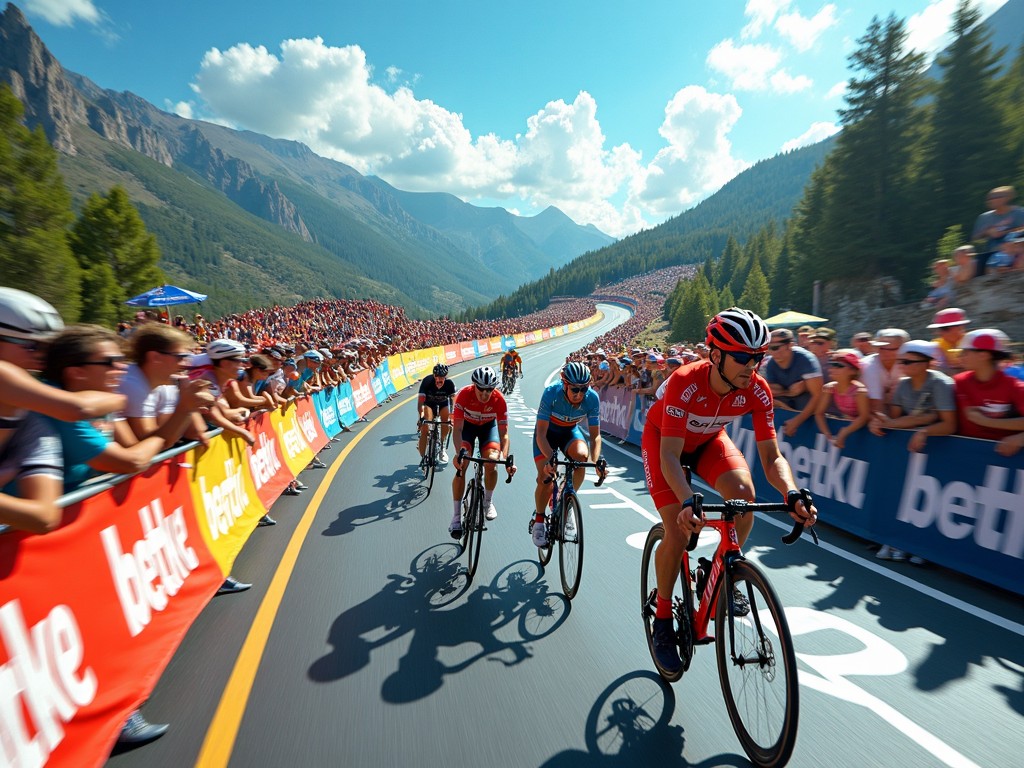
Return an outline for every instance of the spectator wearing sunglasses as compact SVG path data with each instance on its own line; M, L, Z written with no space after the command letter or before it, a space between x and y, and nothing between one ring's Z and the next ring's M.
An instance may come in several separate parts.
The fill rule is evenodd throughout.
M186 436L206 444L205 426L197 411L209 407L214 401L207 382L202 380L188 381L187 372L193 340L180 330L157 323L147 323L137 329L130 341L132 364L126 368L118 390L127 397L127 403L124 414L127 425L138 441L154 434L177 410L188 411Z
M823 384L823 377L821 367L815 355L802 347L795 345L793 332L788 329L775 329L771 334L768 349L771 356L762 367L760 372L772 391L775 406L784 410L797 411L797 415L786 422L782 430L786 436L792 437L800 426L814 415Z
M823 386L821 395L816 406L815 417L819 429L836 448L843 449L847 436L867 425L870 418L870 406L866 386L859 380L860 372L860 356L854 349L843 349L833 352L828 363L831 373L831 380ZM826 415L838 416L848 422L834 434L832 433Z

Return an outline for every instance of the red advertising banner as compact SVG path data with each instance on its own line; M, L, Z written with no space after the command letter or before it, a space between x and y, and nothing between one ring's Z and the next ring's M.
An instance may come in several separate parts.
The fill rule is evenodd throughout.
M247 447L245 452L254 486L261 502L268 510L288 485L293 476L285 461L281 446L281 438L275 430L270 415L265 413L261 413L254 416L247 424L247 428L256 438L256 445Z
M372 410L377 404L370 381L370 374L366 369L355 374L351 380L354 402L356 410L360 417L364 416Z
M0 755L5 765L74 767L103 765L125 719L147 697L191 624L224 579L198 531L186 474L174 458L103 493L65 510L64 526L44 537L12 533L0 536L0 708Z
M316 413L315 406L311 398L303 398L297 401L298 411L298 422L307 443L314 453L318 452L330 441Z
M475 359L475 348L473 342L469 341L470 342L461 342L459 346L463 361L470 361Z
M444 353L445 363L449 365L463 361L464 359L460 345L455 344L453 345L446 345L444 348Z

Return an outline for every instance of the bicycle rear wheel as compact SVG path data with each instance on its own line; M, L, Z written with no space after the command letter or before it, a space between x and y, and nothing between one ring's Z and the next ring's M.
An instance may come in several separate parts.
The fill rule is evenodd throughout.
M546 566L550 561L552 557L554 547L553 540L554 537L550 534L554 516L549 513L545 514L545 523L548 534L548 546L538 548L538 556L541 566Z
M577 594L582 575L584 547L583 522L581 511L577 497L574 493L563 496L559 536L559 560L561 580L564 594L570 600Z
M478 566L484 526L484 514L482 489L477 484L475 478L470 481L472 490L471 497L471 502L464 525L465 526L467 541L466 545L467 557L468 581L472 581Z
M654 653L653 622L655 618L657 594L657 579L655 561L655 554L665 535L663 523L657 523L651 528L646 539L642 556L640 585L641 599L641 611L648 648L656 670L663 679L670 683L678 681L687 667L692 656L692 642L680 648L683 664L677 672L671 673L664 670L658 663ZM677 639L686 629L686 637L689 638L689 614L684 606L680 611L676 611ZM681 580L687 605L692 605L689 584L681 573Z
M785 765L791 756L797 735L799 703L797 668L792 639L783 609L773 588L758 567L748 561L736 561L730 578L720 590L716 607L718 629L716 642L720 681L730 719L746 754L754 764L767 768ZM732 596L730 586L736 587L750 602L750 612L745 616L731 616Z

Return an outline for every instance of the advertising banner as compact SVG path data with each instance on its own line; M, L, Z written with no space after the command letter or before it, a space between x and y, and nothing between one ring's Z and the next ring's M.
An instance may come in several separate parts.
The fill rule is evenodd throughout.
M264 507L269 509L294 476L285 462L279 437L269 413L261 413L254 416L246 426L256 437L255 446L246 446L245 451L251 477L258 496Z
M298 424L298 404L302 400L296 400L284 411L274 411L269 414L282 451L282 456L292 477L296 477L313 459L313 453L306 441L302 431Z
M632 419L632 410L634 399L632 393L621 387L608 387L600 392L601 404L601 430L620 439L626 439L629 434L629 430Z
M336 387L336 407L341 424L347 427L355 423L359 418L355 406L352 386L348 381Z
M44 536L14 532L0 536L0 671L2 740L0 752L6 765L72 768L103 765L124 721L149 695L188 628L224 579L221 571L207 551L193 512L187 474L177 457L65 511L63 527Z
M316 413L324 432L329 438L337 435L341 430L336 407L336 388L332 388L314 393L312 398Z
M370 381L370 375L368 371L365 370L357 372L350 380L353 396L353 400L356 412L360 418L368 413L375 407L377 403L374 397Z
M298 423L307 444L313 453L320 451L327 443L329 439L318 418L313 400L309 398L303 398L298 401Z
M381 369L379 366L373 373L370 380L374 398L377 404L383 403L388 396L386 391L381 373Z
M461 348L459 344L453 344L443 347L443 361L450 366L456 363L464 361Z
M464 341L459 343L460 354L463 361L470 361L475 359L476 355L476 347L474 343L469 341Z
M208 447L193 449L187 453L191 466L187 473L195 514L202 537L224 575L228 574L237 555L260 518L267 511L258 494L249 471L249 463L246 443L240 437L227 437L223 434L217 439L211 440ZM298 471L291 467L293 475Z
M406 375L404 362L401 354L390 355L387 359L386 358L390 377L397 391L406 388L411 382Z

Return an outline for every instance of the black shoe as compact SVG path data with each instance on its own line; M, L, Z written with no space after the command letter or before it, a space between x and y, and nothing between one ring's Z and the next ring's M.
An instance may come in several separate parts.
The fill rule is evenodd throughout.
M673 618L661 619L654 618L653 623L654 656L658 665L666 674L673 675L680 671L682 664L678 651L676 635Z
M148 722L139 710L135 710L122 728L117 740L117 744L125 744L129 745L142 744L156 739L163 735L169 728L169 724L153 724Z
M461 522L461 520L453 520L449 527L449 531L451 538L458 540L462 538L463 532Z
M230 576L228 576L216 593L218 595L241 592L250 589L253 584L247 583L243 583Z
M734 616L745 616L749 614L750 610L749 602L746 596L742 594L738 588L734 588L732 599L732 608Z
M258 524L259 527L272 526L277 524L276 520L268 515L265 515L259 519Z

